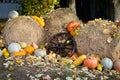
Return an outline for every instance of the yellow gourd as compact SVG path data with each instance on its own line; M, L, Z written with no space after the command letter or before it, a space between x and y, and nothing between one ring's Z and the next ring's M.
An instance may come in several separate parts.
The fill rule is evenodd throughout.
M3 53L7 51L7 49L5 47L2 51Z
M97 64L97 70L102 71L102 66L99 62L99 64Z
M45 25L45 23L43 19L37 16L32 16L32 18L36 20L40 25L40 26L44 27Z
M87 56L83 54L84 55L79 56L73 63L76 67L77 66L81 65L86 58Z
M9 57L10 55L11 54L7 51L3 53L4 57Z
M26 52L25 51L22 51L18 52L14 52L13 55L16 56L25 56L26 54Z
M4 58L5 57L9 57L10 55L10 54L5 47L2 51L3 53Z

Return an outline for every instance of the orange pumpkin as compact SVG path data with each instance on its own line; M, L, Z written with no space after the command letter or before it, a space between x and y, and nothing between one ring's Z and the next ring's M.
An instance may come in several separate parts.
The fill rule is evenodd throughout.
M76 58L77 60L77 56L78 57L76 52L75 51L71 57L71 58L75 60ZM68 52L67 56L70 56L71 52Z
M25 56L26 54L26 52L24 50L19 52L14 52L13 55L16 56Z
M84 61L84 66L88 67L89 69L93 69L97 67L97 64L98 62L96 58L92 56L88 56Z
M67 28L68 32L72 31L74 28L78 28L80 25L80 23L76 21L72 21L68 23Z
M71 58L74 59L74 60L78 58L78 56L76 52L74 52Z
M116 60L113 65L113 66L116 71L120 71L120 59L118 60Z
M35 50L33 46L26 46L24 49L25 52L26 50L26 53L32 54L34 51Z

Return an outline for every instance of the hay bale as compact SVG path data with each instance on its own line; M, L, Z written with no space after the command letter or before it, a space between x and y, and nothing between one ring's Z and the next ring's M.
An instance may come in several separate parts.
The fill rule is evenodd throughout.
M119 57L120 59L120 31L119 27L118 27L112 22L105 20L97 19L93 21L90 21L81 28L79 35L74 37L77 45L77 50L79 55L87 53L85 54L94 54L98 55L102 58L104 57L108 57L114 60L118 59Z
M20 16L18 17L7 21L3 30L2 31L3 39L6 45L7 45L12 42L25 42L29 45L32 45L30 44L35 43L39 45L41 43L42 43L43 38L44 34L44 29L41 27L40 26L32 17L28 16Z
M79 21L78 17L73 13L71 9L67 8L61 8L57 9L53 11L48 14L47 15L45 18L45 24L46 22L45 29L47 34L46 39L47 40L52 36L58 33L63 32L67 32L65 26L68 22L72 21L76 20L74 21Z

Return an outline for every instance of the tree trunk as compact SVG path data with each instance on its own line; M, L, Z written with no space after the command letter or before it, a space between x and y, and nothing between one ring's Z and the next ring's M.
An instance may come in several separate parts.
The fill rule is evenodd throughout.
M74 0L69 0L69 9L70 7L75 14L76 14L76 1Z
M115 19L113 20L117 21L116 20L120 21L120 0L113 0L115 9Z

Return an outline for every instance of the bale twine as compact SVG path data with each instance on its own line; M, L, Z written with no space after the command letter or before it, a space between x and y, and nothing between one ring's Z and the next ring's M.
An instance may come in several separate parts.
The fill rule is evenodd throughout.
M57 9L47 14L46 18L45 16L45 21L46 25L45 26L45 30L47 34L46 35L46 40L47 40L52 36L58 33L64 32L68 32L66 30L66 26L65 26L68 22L73 21L79 21L78 16L77 18L76 14L73 13L71 9L67 8L60 8L58 9Z
M84 54L93 54L98 55L102 58L104 57L108 57L114 60L118 59L119 57L120 59L120 31L119 27L116 26L114 22L109 21L105 20L98 19L91 21L90 21L81 28L79 35L74 37L77 45L77 51L79 55Z
M3 30L2 29L3 40L5 43L5 45L7 45L11 43L12 42L25 42L29 45L33 44L31 43L36 43L38 46L41 42L42 44L42 42L44 35L44 29L41 27L40 26L37 21L35 21L32 17L28 16L20 16L18 17L7 21Z

